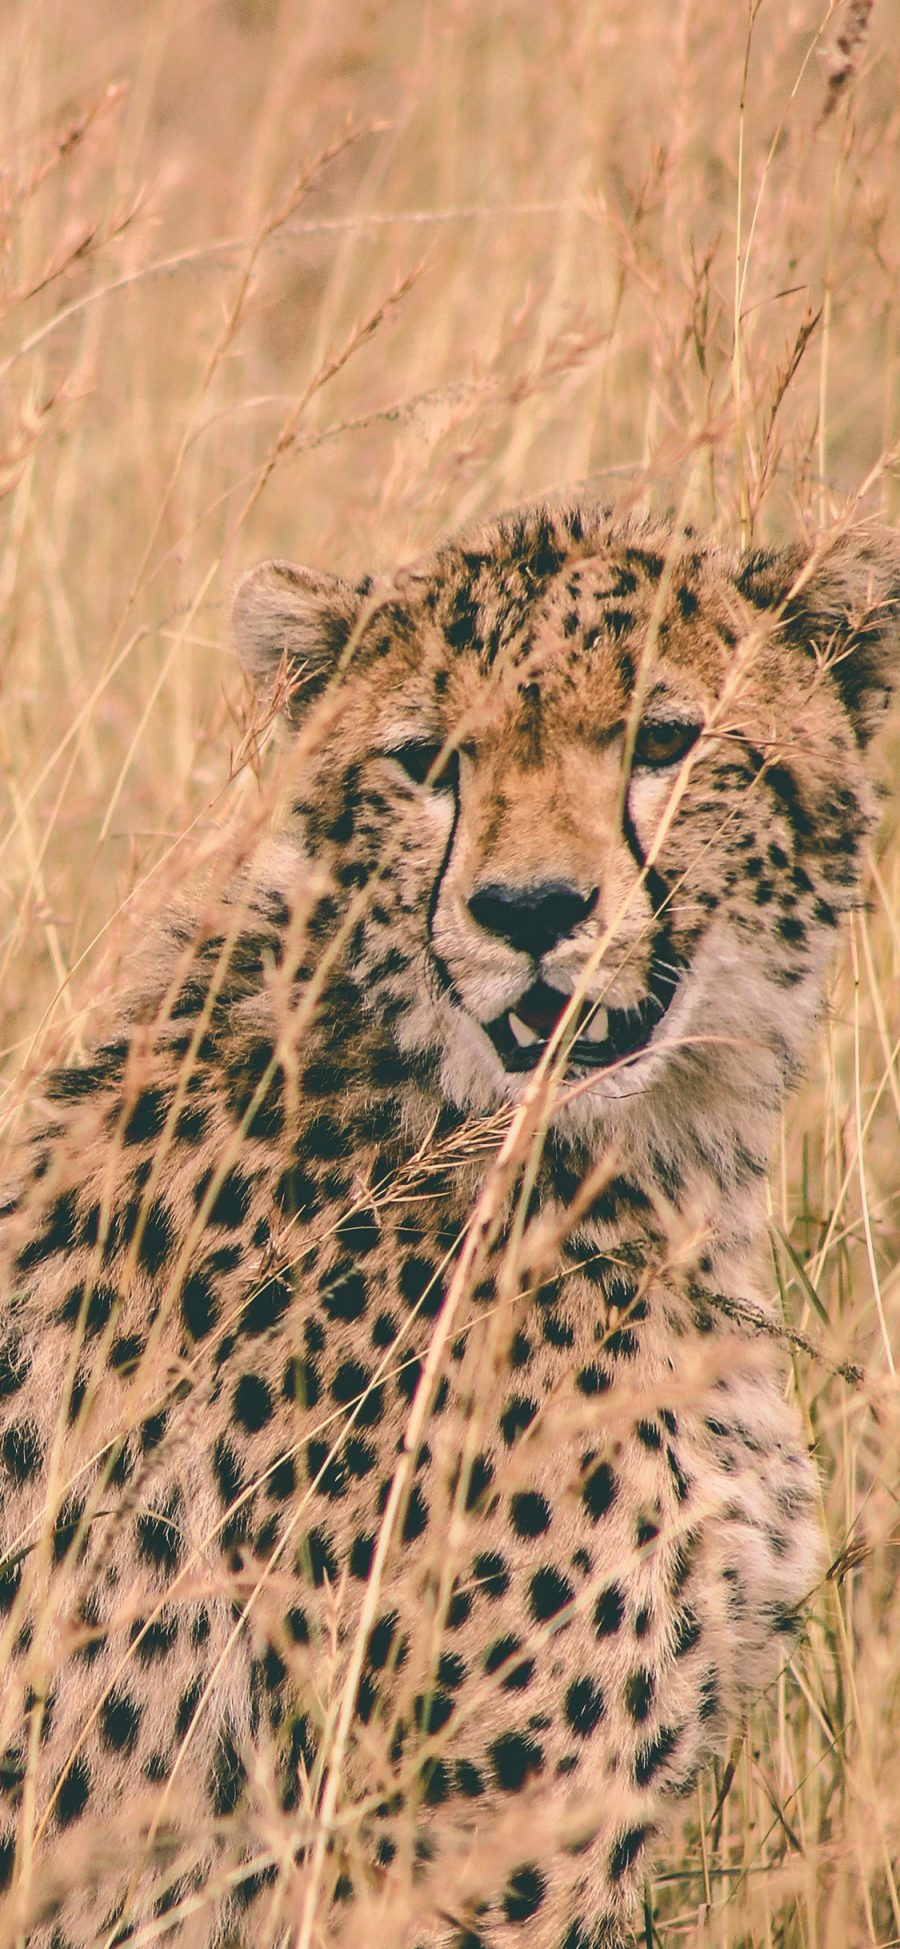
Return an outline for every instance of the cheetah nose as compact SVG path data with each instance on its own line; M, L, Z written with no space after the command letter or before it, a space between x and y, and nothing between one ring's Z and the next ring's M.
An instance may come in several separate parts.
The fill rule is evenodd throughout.
M586 897L569 885L554 880L527 886L493 883L477 889L468 902L469 911L479 926L506 941L513 947L538 959L585 920L595 905L598 889L594 888Z

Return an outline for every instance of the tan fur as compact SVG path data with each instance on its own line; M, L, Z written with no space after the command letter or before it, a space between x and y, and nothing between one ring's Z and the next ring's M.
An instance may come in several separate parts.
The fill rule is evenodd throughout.
M263 695L281 700L303 761L287 755L294 809L287 833L190 920L174 915L110 1037L83 1068L52 1076L5 1214L0 1451L4 1477L6 1925L53 1949L177 1937L193 1945L347 1944L616 1949L633 1919L651 1839L753 1696L778 1670L818 1570L814 1479L767 1314L764 1181L784 1093L803 1059L840 913L854 902L871 805L862 756L894 680L900 554L883 535L733 563L705 543L588 507L526 510L451 544L379 588L271 563L244 580L236 604L237 639ZM540 1022L548 997L571 998L530 1046L516 1007Z

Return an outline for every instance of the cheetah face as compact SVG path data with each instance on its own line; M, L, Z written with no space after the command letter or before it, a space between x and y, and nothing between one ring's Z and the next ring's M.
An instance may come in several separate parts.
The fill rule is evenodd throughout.
M674 1069L700 1094L710 1078L762 1076L770 1095L795 1064L838 915L853 898L868 807L860 754L887 689L885 646L897 612L875 593L875 554L831 558L795 597L803 554L757 555L731 566L714 549L584 508L555 515L528 509L404 572L387 588L342 583L274 564L249 577L238 596L237 627L245 658L259 677L281 665L288 717L302 724L305 784L296 806L310 850L333 861L335 877L354 903L353 964L373 1017L383 1015L410 1060L439 1057L443 1090L469 1108L516 1097L540 1065L582 1104L626 1104Z
M630 760L626 760L627 720L623 718L579 743L564 738L551 763L530 766L517 747L543 702L531 678L524 725L516 712L500 756L475 744L459 754L453 783L455 829L431 918L431 945L446 989L483 1029L508 1076L530 1071L551 1054L569 1076L622 1069L648 1047L673 1001L684 966L673 938L672 916L660 876L648 864L648 850L671 778L703 732L694 706L659 695L656 714L639 724ZM507 822L497 814L508 802L516 809Z

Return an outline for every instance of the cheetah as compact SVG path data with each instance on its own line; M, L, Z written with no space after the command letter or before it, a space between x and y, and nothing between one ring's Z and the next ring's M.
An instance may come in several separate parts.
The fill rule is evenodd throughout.
M766 1178L779 1116L810 1039L840 918L855 902L874 801L866 759L898 666L900 546L881 530L734 558L687 530L584 503L523 508L446 544L391 579L355 581L269 561L238 586L234 636L264 708L281 714L286 821L163 921L107 1033L84 1063L49 1075L3 1205L0 1466L3 1488L2 1941L69 1949L180 1940L196 1948L620 1949L633 1926L655 1836L787 1655L821 1564L814 1469L790 1398L764 1265Z

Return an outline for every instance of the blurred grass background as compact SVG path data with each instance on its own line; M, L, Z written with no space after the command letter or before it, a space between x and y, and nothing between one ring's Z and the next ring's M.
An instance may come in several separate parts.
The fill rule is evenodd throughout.
M433 0L308 0L20 0L0 17L0 968L6 1127L44 1061L79 1049L151 907L258 791L246 748L247 700L227 639L228 588L241 567L269 553L345 570L389 568L461 522L546 490L680 509L731 544L807 534L847 510L898 518L900 195L900 15L867 0L644 1ZM900 1109L900 878L895 795L806 1088L791 1114L773 1189L773 1292L831 1361L858 1359L867 1378L856 1391L804 1357L795 1377L820 1459L832 1564L803 1651L758 1711L728 1770L709 1777L647 1893L645 1943L793 1949L900 1943L900 1901L893 1869L900 1823L897 1560L898 1116ZM892 785L900 740L886 743L883 776Z

